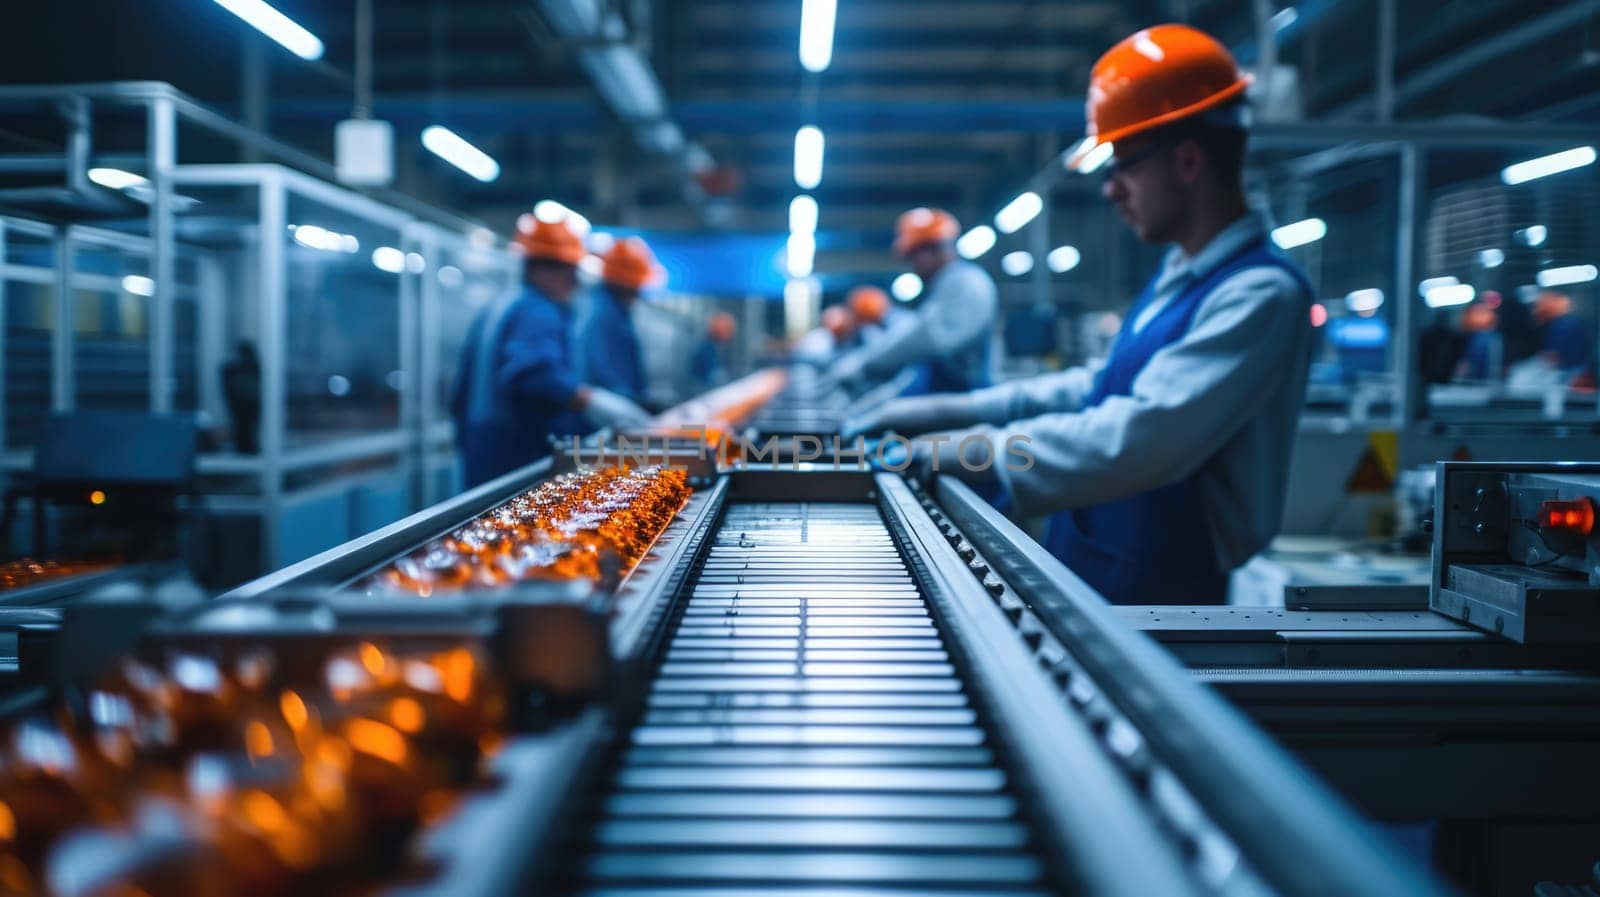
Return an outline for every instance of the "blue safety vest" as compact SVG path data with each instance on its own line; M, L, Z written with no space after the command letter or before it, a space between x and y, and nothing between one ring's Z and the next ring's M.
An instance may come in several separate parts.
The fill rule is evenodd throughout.
M1229 571L1220 569L1204 509L1197 472L1183 480L1103 504L1061 512L1050 517L1045 547L1106 599L1117 604L1194 604L1226 602ZM1199 307L1221 282L1244 269L1278 266L1295 278L1308 302L1312 291L1303 273L1263 238L1246 246L1178 294L1137 332L1133 327L1143 309L1154 299L1156 278L1147 285L1128 314L1107 361L1082 407L1094 408L1112 396L1130 396L1135 379L1158 351L1184 337Z

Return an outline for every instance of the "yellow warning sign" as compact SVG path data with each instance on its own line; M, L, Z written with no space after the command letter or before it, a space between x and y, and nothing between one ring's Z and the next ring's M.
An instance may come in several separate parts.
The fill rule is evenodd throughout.
M1373 431L1368 434L1368 444L1359 459L1347 483L1346 490L1350 493L1388 493L1392 491L1399 464L1398 435L1395 431Z

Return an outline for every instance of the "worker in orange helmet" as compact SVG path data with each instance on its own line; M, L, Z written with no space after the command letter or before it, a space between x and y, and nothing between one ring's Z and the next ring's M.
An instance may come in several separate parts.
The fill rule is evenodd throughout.
M917 208L907 211L897 219L894 252L904 258L923 284L923 297L910 324L839 358L830 369L823 386L837 384L857 389L887 380L908 366L925 365L930 392L964 392L992 384L998 303L996 284L979 266L959 258L954 245L961 229L953 215L940 209Z
M796 339L791 349L791 358L798 362L820 367L826 367L850 348L856 333L856 322L848 309L839 305L832 305L822 309L820 326L811 330Z
M581 239L562 221L540 221L529 215L521 219L513 248L523 259L521 288L482 310L471 325L463 350L450 405L466 486L470 488L550 455L552 440L575 436L603 426L638 426L648 421L648 415L631 401L605 389L585 384L578 374L573 352L571 300L578 287L577 265L587 255Z
M1189 26L1161 25L1136 32L1104 53L1092 70L1086 105L1088 134L1067 160L1080 171L1105 165L1101 193L1143 242L1170 247L1160 268L1132 304L1104 362L997 386L971 395L896 400L852 429L920 433L947 429L946 439L920 439L908 464L961 477L975 486L1001 489L1022 514L1050 513L1045 547L1106 599L1128 604L1219 603L1226 599L1229 572L1268 544L1280 527L1293 438L1298 426L1309 362L1311 288L1301 270L1274 247L1266 214L1248 207L1242 185L1248 122L1245 94L1250 81L1219 41Z
M890 299L884 291L876 286L862 285L850 290L846 298L846 303L859 326L883 326L891 310Z
M646 243L636 236L616 240L603 255L599 287L592 292L586 313L579 320L576 354L580 376L586 382L609 390L637 403L645 402L646 383L640 345L631 316L632 307L645 290L658 287L665 282L665 275Z
M703 390L722 385L729 380L728 365L724 356L737 330L736 318L728 311L718 311L707 320L706 337L699 345L691 359L690 376L696 389Z

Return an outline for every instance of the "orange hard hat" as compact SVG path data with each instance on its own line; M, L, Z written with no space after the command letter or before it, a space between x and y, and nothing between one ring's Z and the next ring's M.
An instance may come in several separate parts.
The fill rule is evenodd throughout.
M1499 321L1497 313L1490 306L1480 301L1475 301L1463 310L1461 320L1461 326L1464 331L1471 332L1481 332L1493 330L1498 326Z
M1571 298L1564 293L1555 291L1544 291L1539 294L1533 304L1532 315L1536 324L1542 326L1558 318L1566 316L1572 312L1573 304Z
M527 258L552 260L576 266L587 254L580 238L563 222L546 222L524 216L519 225L513 245Z
M875 286L866 285L853 288L848 294L847 299L850 310L859 321L874 324L880 324L887 315L890 307L889 296L881 289Z
M713 340L719 342L725 342L729 340L736 334L737 324L735 317L727 311L718 311L708 319L708 333Z
M1067 162L1073 168L1094 148L1218 108L1241 97L1251 82L1250 76L1240 70L1232 54L1217 40L1196 28L1166 23L1136 32L1103 54L1092 69L1086 104L1087 136Z
M849 332L853 324L850 313L844 307L835 305L824 309L821 317L822 325L837 339L843 339Z
M644 241L636 237L629 237L615 241L612 246L602 257L601 279L606 283L637 291L647 287L659 285L665 281L665 273L656 262L654 255Z
M894 250L897 254L906 255L916 248L931 243L953 242L959 234L959 224L954 216L943 210L920 207L904 212L897 220Z

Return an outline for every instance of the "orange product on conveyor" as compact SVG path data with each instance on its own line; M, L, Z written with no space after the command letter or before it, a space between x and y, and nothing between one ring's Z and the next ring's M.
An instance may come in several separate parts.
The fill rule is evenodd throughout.
M653 435L692 437L700 435L703 429L706 439L713 445L718 445L734 430L781 391L787 383L787 374L782 368L769 368L754 373L666 411L656 419Z
M598 583L633 568L691 494L685 471L652 466L633 469L618 467L580 471L555 477L386 566L362 582L369 589L397 589L425 596L476 588L495 588L522 581L587 579Z
M103 560L71 560L61 561L24 558L0 564L0 591L35 585L44 582L116 567L116 562Z
M507 703L481 655L466 643L400 651L364 641L289 666L264 649L225 659L190 649L127 662L89 691L81 708L61 703L53 712L13 723L0 734L0 895L33 894L90 855L95 859L73 894L230 895L366 893L384 868L374 857L403 855L402 841L457 802L482 762L504 739Z

